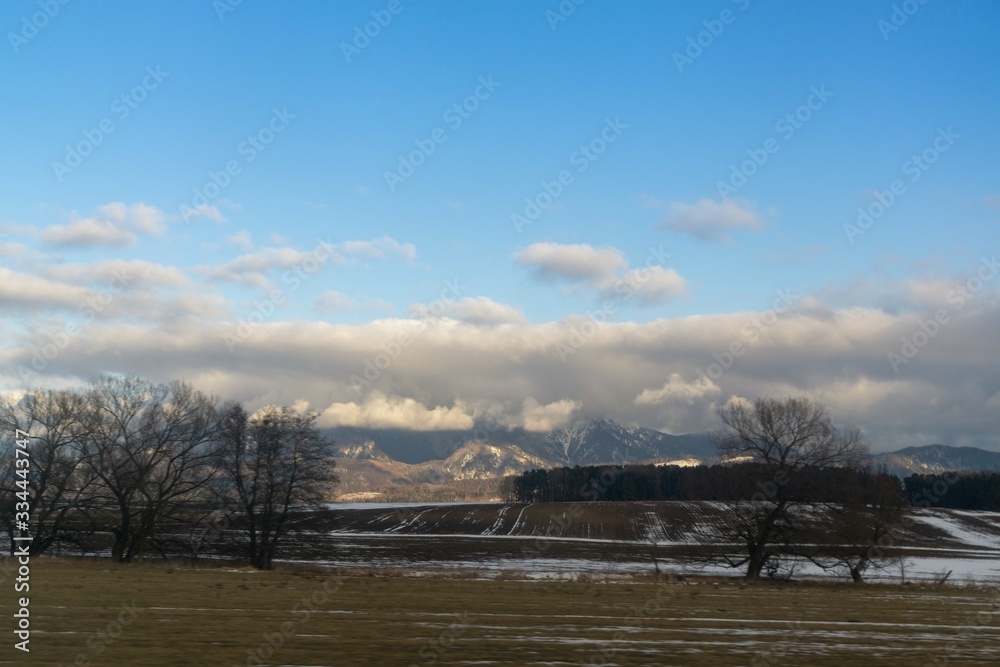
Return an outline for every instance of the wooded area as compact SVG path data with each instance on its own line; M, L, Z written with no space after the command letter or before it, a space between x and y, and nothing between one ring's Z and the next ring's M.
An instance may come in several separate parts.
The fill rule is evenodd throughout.
M0 485L0 513L13 550L15 537L28 536L32 556L68 546L84 553L108 552L116 562L142 561L149 553L196 556L208 543L259 568L270 568L277 549L293 527L293 515L318 507L336 481L331 446L314 427L315 416L271 405L250 416L239 404L219 405L217 400L180 381L159 385L134 376L99 377L86 391L38 390L27 393L15 403L0 399L0 454L4 463Z
M761 398L754 402L732 401L719 412L726 429L719 435L719 454L726 463L709 466L596 466L530 471L504 482L502 492L521 502L559 501L632 500L714 501L725 505L724 539L744 546L739 553L721 551L706 557L706 561L744 569L747 580L757 580L763 572L774 573L791 559L806 559L824 569L846 569L856 582L863 582L866 569L883 567L891 558L891 544L904 526L909 500L899 479L872 466L867 444L857 429L836 428L823 405L800 398Z

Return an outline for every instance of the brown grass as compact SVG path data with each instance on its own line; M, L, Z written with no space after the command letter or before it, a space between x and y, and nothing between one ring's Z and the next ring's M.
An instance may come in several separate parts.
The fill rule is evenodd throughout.
M411 570L353 570L334 573L314 566L285 566L271 573L232 567L192 568L171 563L116 566L106 561L40 558L32 562L31 587L32 650L30 656L13 650L13 634L5 632L0 661L23 665L244 665L270 634L282 646L260 665L446 665L481 661L485 664L748 665L921 665L948 658L948 665L993 665L1000 661L1000 598L995 590L928 586L856 586L811 582L747 586L737 579L605 581L590 575L575 581L527 581L508 573L503 578L483 579L471 570L425 577ZM1 608L10 628L15 593L6 585ZM119 627L123 606L134 602L137 614L134 622ZM313 610L307 614L301 601L312 599Z

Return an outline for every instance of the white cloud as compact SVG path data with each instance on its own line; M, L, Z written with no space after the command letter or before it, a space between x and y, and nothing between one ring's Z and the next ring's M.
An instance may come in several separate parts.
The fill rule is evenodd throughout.
M82 303L89 293L87 289L42 277L17 272L0 267L0 306L36 309L51 308L75 308Z
M321 295L317 300L317 307L323 310L352 310L356 309L360 306L357 301L343 292L332 290L328 290Z
M729 409L738 406L747 409L752 408L752 401L740 395L734 395L729 397L723 406L723 409Z
M685 296L687 292L685 279L673 269L656 265L645 268L628 270L622 277L621 284L617 291L636 295L643 305L649 305L662 303Z
M226 222L227 218L223 215L217 206L213 204L202 204L185 209L185 219L189 221L193 218L202 217L220 223Z
M310 250L300 250L289 247L264 247L244 254L222 265L203 267L198 269L211 280L230 282L266 289L270 287L269 274L274 271L301 268L306 274L311 274L319 267L331 261L339 265L353 264L356 258L383 259L390 255L396 255L410 261L416 257L416 247L410 243L401 243L389 237L381 237L370 241L349 241L341 243L333 243L329 239L321 240ZM228 239L232 243L249 242L249 233L245 236L238 233Z
M685 382L682 376L678 373L672 373L666 383L658 389L644 389L635 399L635 403L641 405L655 405L664 403L677 402L690 404L707 396L713 396L721 394L721 390L708 376L703 376L692 382Z
M706 241L727 241L729 232L741 229L756 230L763 226L763 221L755 210L752 203L744 199L728 199L718 202L705 198L691 204L676 202L670 205L671 215L662 225L674 231L691 235Z
M563 399L544 405L539 404L534 398L528 397L523 401L520 425L527 431L546 432L564 426L570 422L574 413L581 407L581 402Z
M27 330L36 332L62 330L72 323L85 331L90 321L119 322L124 318L129 321L164 327L181 322L190 323L196 319L198 324L229 317L229 305L221 295L195 289L185 275L178 269L140 260L104 260L89 264L64 264L44 268L42 275L31 275L0 268L0 306L35 312L35 319L20 318ZM81 334L74 340L83 340L87 335Z
M537 323L515 318L509 307L480 297L459 301L449 317L381 319L358 325L313 321L263 321L231 352L223 336L234 333L247 312L234 310L218 293L173 284L183 277L168 267L144 263L132 269L147 282L121 293L47 365L41 385L80 382L104 372L134 372L158 381L181 377L224 399L243 400L250 407L303 400L322 408L328 420L425 428L466 426L489 405L503 423L541 430L582 414L606 415L617 420L682 433L719 428L717 408L732 397L807 395L829 406L837 423L861 425L878 449L932 443L1000 447L995 333L1000 327L1000 305L995 282L989 282L959 311L950 304L950 319L898 369L892 369L887 354L899 353L903 339L914 340L928 313L905 310L894 313L875 308L838 309L813 297L800 297L787 312L713 314L642 322L622 321L586 328L577 320ZM112 260L93 269L70 265L52 267L41 277L0 269L0 305L20 314L4 323L4 346L0 348L0 389L26 385L16 369L30 364L47 332L65 324L64 311L75 310L114 266ZM561 358L559 346L572 346L572 354Z
M537 279L558 278L573 283L578 287L584 285L596 288L602 300L623 300L637 297L640 305L647 306L666 302L686 295L686 280L674 269L651 263L645 268L628 269L628 262L620 250L610 247L596 249L586 244L566 245L551 243L537 243L515 254L515 260L521 265L532 269ZM659 261L671 255L656 253L655 258Z
M242 229L227 238L227 242L243 250L252 250L254 246L252 239L252 235L247 229Z
M179 269L141 260L102 260L88 264L73 263L48 267L42 270L42 274L48 277L75 284L88 283L96 283L103 287L113 283L118 288L130 288L139 285L156 285L172 287L179 287L189 285L191 281Z
M163 213L158 209L140 202L129 205L122 202L113 202L98 207L98 215L88 218L79 218L73 215L69 223L52 225L42 229L39 235L44 243L57 247L122 247L135 243L138 238L136 232L161 236L167 232Z
M119 228L110 221L93 218L75 219L66 225L51 225L42 230L41 235L43 242L55 247L91 247L95 246L114 247L122 247L132 244L137 240L137 236L130 231Z
M120 228L143 232L149 234L160 236L167 232L163 213L156 208L140 202L130 205L120 202L115 202L97 207L102 218L111 222Z
M31 251L28 246L21 243L13 242L0 242L0 257L23 257L29 254Z
M231 282L265 289L271 286L267 275L273 271L299 267L311 274L330 259L337 263L343 263L343 257L329 245L320 244L308 252L288 247L276 248L268 247L242 255L227 263L216 267L201 267L200 271L204 273L212 280Z
M458 401L452 407L438 406L431 409L411 398L404 398L397 396L387 396L378 392L373 392L364 403L349 402L332 404L322 412L318 420L319 425L328 427L343 426L386 428L403 428L417 430L458 429L471 429L474 423L472 417Z
M520 323L525 321L523 313L519 310L506 304L499 303L485 296L463 297L457 300L443 303L440 307L440 316L448 317L465 322L478 325L492 325L510 323ZM410 308L410 313L416 317L426 317L430 315L430 305L420 304Z
M388 255L396 255L411 263L416 257L416 247L411 243L401 243L390 237L381 237L370 241L349 241L341 243L337 247L344 255L352 255L365 258L380 259L384 258Z
M537 277L543 279L561 279L573 282L580 282L597 286L604 286L612 282L616 273L627 266L627 262L621 252L614 248L595 248L587 244L562 244L547 242L538 242L516 253L515 258L517 263L532 270Z
M335 290L328 290L315 300L316 306L319 310L328 312L335 311L380 310L387 311L392 309L392 305L383 299L371 299L363 296L353 297Z

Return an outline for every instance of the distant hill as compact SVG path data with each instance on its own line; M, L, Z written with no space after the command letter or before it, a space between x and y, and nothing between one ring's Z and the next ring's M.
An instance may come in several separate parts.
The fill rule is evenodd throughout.
M707 434L670 435L650 428L623 426L606 417L575 421L563 428L544 434L538 434L528 442L520 443L522 448L561 465L585 465L605 463L627 463L665 459L678 459L695 458L706 460L716 457L715 441Z
M330 429L327 434L335 440L341 480L340 493L355 494L409 484L442 485L455 481L494 478L519 473L529 469L607 463L628 463L682 461L688 465L713 458L715 449L711 436L705 434L671 435L647 428L622 426L607 418L577 420L566 427L546 433L527 432L522 429L447 431L416 431L346 427Z
M331 429L327 432L336 442L341 481L339 493L368 493L381 489L418 484L438 486L500 477L538 468L615 463L644 463L692 465L716 461L714 438L709 434L670 435L653 429L620 425L607 417L576 420L565 427L545 433L529 432L522 429L421 431L343 427ZM914 473L939 474L948 471L1000 471L1000 453L969 447L955 447L937 444L903 449L875 455L876 461L885 463L891 473L902 478Z
M339 495L366 494L395 487L403 487L412 485L453 486L458 482L477 480L489 480L519 473L529 469L550 467L549 462L524 452L514 445L497 446L471 440L444 459L437 459L414 464L394 460L379 451L371 442L366 446L345 445L338 447L338 474L341 480L337 490ZM496 496L496 483L475 485L460 484L463 494L477 491L489 498Z
M528 455L554 465L579 465L615 462L634 462L665 458L672 459L692 458L707 459L715 456L715 447L709 434L671 435L647 428L622 426L610 419L599 417L578 420L563 428L544 433L529 432L522 429L420 431L342 427L329 429L328 433L340 447L370 446L394 460L414 464L447 458L469 442L478 442L498 447L514 446Z
M372 460L391 461L392 459L375 445L374 441L369 440L360 444L340 444L338 441L335 448L337 458L357 460Z
M939 474L950 471L1000 471L1000 453L973 447L957 447L939 444L923 446L907 447L897 451L875 455L876 460L886 464L890 472L902 478L914 474Z
M326 430L339 446L360 446L370 443L393 460L411 464L417 464L436 459L444 459L466 442L473 439L473 431L444 430L438 431L419 431L400 429L383 429L348 427L338 427Z

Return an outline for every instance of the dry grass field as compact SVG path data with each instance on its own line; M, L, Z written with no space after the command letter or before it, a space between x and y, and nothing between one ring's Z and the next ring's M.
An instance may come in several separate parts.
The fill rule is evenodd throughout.
M307 666L396 665L849 665L1000 665L1000 591L986 587L853 585L811 582L746 586L737 579L689 579L677 582L642 579L600 581L584 575L575 581L533 581L510 572L484 577L466 568L444 576L403 570L340 570L285 566L269 573L229 567L199 568L162 564L115 566L106 561L38 558L31 563L31 654L14 650L11 631L0 650L0 663L22 665L284 665ZM2 612L12 630L13 590L5 585Z

